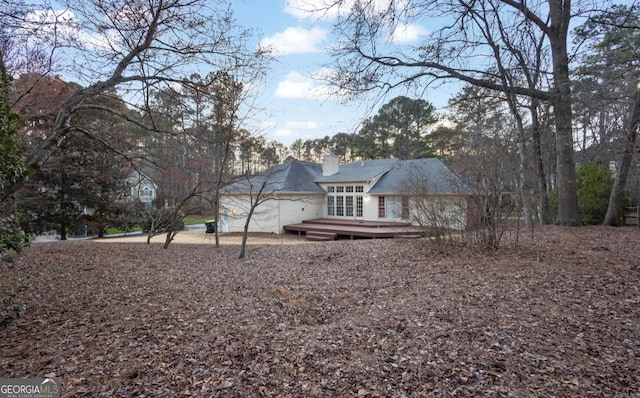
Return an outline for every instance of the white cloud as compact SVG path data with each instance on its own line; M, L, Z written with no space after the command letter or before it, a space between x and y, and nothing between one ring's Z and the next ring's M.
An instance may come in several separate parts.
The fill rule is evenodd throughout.
M66 44L72 41L79 31L81 24L78 20L73 12L66 10L35 10L26 15L21 28L16 32L19 36L23 34L31 40L37 40L56 42L62 41Z
M323 91L321 86L317 84L317 82L312 79L297 72L291 72L286 75L284 79L279 82L274 95L277 98L302 99L310 99L317 98L318 94Z
M274 132L274 136L279 137L291 137L294 135L294 131L293 131L289 129L279 129Z
M318 123L313 121L290 121L285 124L285 127L289 129L314 129L318 128Z
M276 98L297 99L338 99L342 95L324 82L332 80L329 78L334 71L324 68L315 72L310 76L306 76L298 72L291 72L286 75L284 79L279 82L274 95Z
M299 27L290 27L281 32L277 33L272 36L264 38L260 43L260 47L270 48L274 50L277 55L293 54L298 53L310 53L323 51L322 43L326 41L328 30L316 27L311 29L306 29Z
M413 42L428 33L427 29L419 25L411 24L401 24L396 27L389 35L389 40L394 43L398 43L400 44Z
M72 45L85 50L111 50L119 38L119 35L113 29L104 31L99 33L94 32L90 32L83 28L83 24L72 11L66 10L37 10L28 14L25 19L22 29L27 32L38 32L37 35L29 35L31 39L37 37L41 40L49 41L59 46L61 42L65 45Z

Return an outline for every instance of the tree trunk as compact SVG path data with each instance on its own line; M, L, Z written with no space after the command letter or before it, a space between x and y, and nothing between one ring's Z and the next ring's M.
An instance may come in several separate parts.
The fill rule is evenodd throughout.
M604 225L616 226L620 224L622 213L624 191L626 187L626 182L630 167L633 155L633 151L637 137L637 128L640 123L640 89L636 93L634 102L630 114L630 119L626 129L625 146L623 151L623 155L621 163L618 169L610 197L607 211L604 221Z
M524 141L524 134L520 133L519 142L518 141L519 161L520 192L523 209L523 215L526 228L532 228L533 224L531 200L527 187L528 185L526 171L526 145Z
M60 240L67 240L67 236L66 232L67 228L67 224L63 221L61 221L60 224Z
M173 229L171 229L167 232L166 236L165 241L163 245L163 249L167 249L174 238L176 234L174 230L173 232Z
M261 203L260 198L262 194L262 188L256 195L255 200L251 204L243 229L243 233L242 238L240 250L239 259L243 259L245 256L246 243L248 238L248 232L250 224L250 221L254 213L257 206Z
M243 259L245 256L246 243L248 238L248 233L250 216L249 218L248 216L246 224L244 225L242 238L239 256L238 259Z
M541 145L541 128L537 110L538 102L533 99L530 110L532 121L533 156L536 173L539 206L538 211L539 220L541 225L546 225L550 223L549 205L546 178L542 156Z
M569 72L569 63L567 49L567 34L571 17L569 0L549 0L550 20L549 38L551 45L555 94L553 101L556 130L557 169L558 187L558 213L556 219L556 224L570 226L581 225L578 207L576 178L574 158L572 124L571 94Z

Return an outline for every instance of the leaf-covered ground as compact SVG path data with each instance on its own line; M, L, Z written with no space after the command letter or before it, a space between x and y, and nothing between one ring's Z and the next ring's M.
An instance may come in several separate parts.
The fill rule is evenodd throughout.
M522 397L639 397L640 383L640 229L593 227L576 228L538 227L533 238L522 233L517 246L506 243L497 253L456 246L443 255L423 240L363 240L305 244L250 246L245 260L237 260L238 247L176 244L163 251L158 244L82 241L38 243L12 265L1 265L3 298L21 277L30 287L17 296L26 303L26 313L0 334L0 377L39 377L52 374L62 379L64 397L135 396L204 396L450 397L469 396Z

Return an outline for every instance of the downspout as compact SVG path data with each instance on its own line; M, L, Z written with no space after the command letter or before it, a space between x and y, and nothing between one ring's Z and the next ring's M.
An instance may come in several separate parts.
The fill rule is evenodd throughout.
M280 235L282 231L281 214L281 204L279 198L278 200L278 195L279 194L275 193L275 197L277 205L277 225L278 235Z

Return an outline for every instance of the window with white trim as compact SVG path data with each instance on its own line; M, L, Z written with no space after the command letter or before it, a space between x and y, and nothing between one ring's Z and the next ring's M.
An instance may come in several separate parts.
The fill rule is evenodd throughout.
M336 185L327 187L327 215L330 216L357 218L363 218L363 200L364 186L358 185Z
M336 216L344 216L344 196L340 195L337 195L336 198Z
M152 189L148 187L144 187L140 192L139 195L141 197L153 197L153 189Z
M353 201L354 197L352 196L345 196L345 216L352 217L353 217L353 212L354 208L353 205Z
M379 198L378 196L378 218L384 219L385 217L386 219L386 213L385 198L384 196L380 196Z
M380 196L378 199L378 218L383 219L409 219L409 198L402 196L387 196L389 197Z

